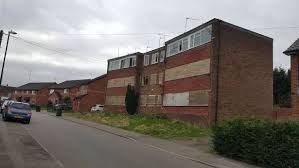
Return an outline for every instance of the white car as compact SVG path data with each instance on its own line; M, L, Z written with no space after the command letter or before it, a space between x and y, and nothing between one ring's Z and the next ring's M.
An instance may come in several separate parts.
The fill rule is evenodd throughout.
M103 105L99 104L94 105L91 109L91 112L103 112Z

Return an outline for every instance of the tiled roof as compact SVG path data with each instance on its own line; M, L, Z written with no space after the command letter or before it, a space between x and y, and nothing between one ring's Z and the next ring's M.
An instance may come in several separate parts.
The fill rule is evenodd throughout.
M284 54L288 55L295 54L295 53L299 54L299 37L287 50L283 52Z
M58 84L54 85L49 88L53 89L65 89L74 87L82 85L87 83L91 80L89 79L84 79L80 80L68 80Z
M47 87L57 84L54 82L40 82L38 83L28 83L19 87L15 88L18 90L39 90L44 88Z

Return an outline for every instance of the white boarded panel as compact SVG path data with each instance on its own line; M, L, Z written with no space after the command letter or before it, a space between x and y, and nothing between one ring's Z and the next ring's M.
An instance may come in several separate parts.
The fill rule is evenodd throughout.
M166 106L188 106L189 104L189 92L183 92L181 93L173 93L165 94L164 97L163 105Z
M210 59L205 59L203 60L202 60L183 65L168 69L165 70L165 81L167 81L179 79L196 76L207 74L211 73L210 72Z

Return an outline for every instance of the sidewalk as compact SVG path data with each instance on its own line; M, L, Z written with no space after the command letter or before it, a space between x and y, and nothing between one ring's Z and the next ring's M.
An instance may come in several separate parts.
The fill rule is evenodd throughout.
M220 168L253 168L257 166L249 165L245 163L229 159L213 153L209 147L208 140L203 140L199 142L185 141L178 141L164 140L145 135L125 130L97 123L87 121L66 116L62 116L61 119L67 120L73 122L93 128L124 138L128 139L136 143L140 143L150 148L153 148L162 152L164 152L186 159L205 164L211 167ZM54 113L47 113L50 115L56 117Z

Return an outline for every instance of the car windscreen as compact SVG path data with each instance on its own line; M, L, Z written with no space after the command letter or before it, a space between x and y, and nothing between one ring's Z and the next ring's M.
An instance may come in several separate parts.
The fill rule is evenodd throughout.
M23 109L30 110L30 106L26 104L18 103L12 103L10 106L13 108L19 109Z

